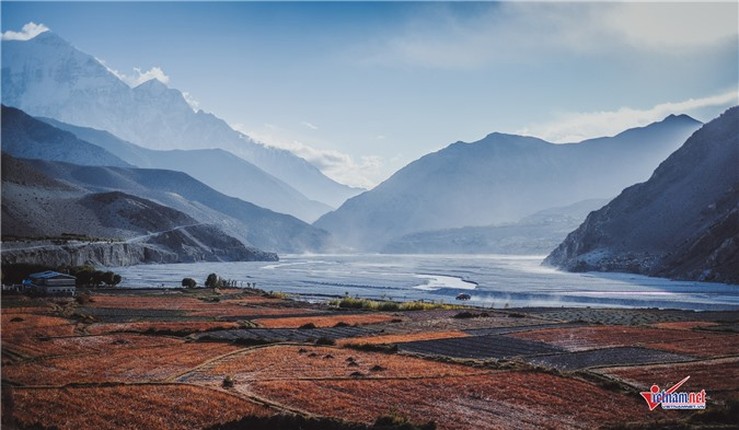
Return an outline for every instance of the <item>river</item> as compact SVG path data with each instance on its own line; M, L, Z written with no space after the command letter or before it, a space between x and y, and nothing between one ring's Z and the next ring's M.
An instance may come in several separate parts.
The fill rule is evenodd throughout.
M644 308L650 307L699 310L739 310L739 285L670 280L623 273L569 273L541 266L542 256L464 255L286 255L278 262L205 263L153 265L143 265L113 269L124 277L121 287L179 287L183 277L192 277L201 285L209 273L215 273L224 278L234 280L240 287L251 283L264 290L299 294L305 300L325 300L331 296L351 295L367 298L402 300L427 300L455 303L456 296L463 292L470 295L469 304L494 308L537 306L613 307Z

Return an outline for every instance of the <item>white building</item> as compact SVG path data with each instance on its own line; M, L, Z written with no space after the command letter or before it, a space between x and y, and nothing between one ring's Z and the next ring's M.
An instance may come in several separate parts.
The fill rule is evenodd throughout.
M28 279L23 282L24 286L28 291L44 295L69 295L74 296L76 292L76 277L70 275L52 271L46 271L29 275Z

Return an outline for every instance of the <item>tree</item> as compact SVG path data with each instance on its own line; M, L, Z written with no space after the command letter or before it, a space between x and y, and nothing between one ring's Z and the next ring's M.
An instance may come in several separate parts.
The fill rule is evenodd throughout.
M121 282L122 279L121 276L111 271L108 271L103 274L102 279L102 280L106 285L110 286L114 286Z
M181 285L184 287L189 288L195 288L197 284L195 280L191 278L183 278L182 281Z
M214 273L210 273L212 274L209 274L205 282L205 286L211 288L215 288L222 287L223 282L220 277L216 274Z

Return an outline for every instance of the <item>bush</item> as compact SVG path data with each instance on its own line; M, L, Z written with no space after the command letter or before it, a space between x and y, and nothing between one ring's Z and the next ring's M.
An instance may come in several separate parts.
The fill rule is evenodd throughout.
M315 342L316 345L331 346L335 345L336 344L335 340L330 338L324 337L319 337Z
M197 283L194 279L190 278L183 278L181 283L182 287L191 288L195 288L197 284Z
M217 274L213 273L212 273L207 276L205 283L205 286L211 288L220 288L224 286L224 282L223 281Z
M78 304L83 305L87 304L93 301L89 293L82 293L78 295L77 295L75 299L75 300Z
M431 303L418 301L410 302L377 301L373 300L347 297L330 302L331 305L346 309L361 309L390 312L395 311L412 311L423 310L446 309L460 309L460 306L451 305L440 303Z

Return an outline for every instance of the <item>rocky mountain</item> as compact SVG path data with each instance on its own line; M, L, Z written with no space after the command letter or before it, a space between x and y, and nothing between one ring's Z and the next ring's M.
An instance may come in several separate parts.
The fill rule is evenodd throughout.
M80 51L52 32L45 32L27 41L8 40L2 42L2 71L3 103L22 109L31 115L52 118L68 123L107 131L127 141L152 149L199 149L222 148L248 161L291 186L309 198L336 207L347 198L357 194L358 190L339 184L325 176L314 166L288 151L265 146L234 130L222 120L209 113L193 110L180 92L154 79L131 88L94 57Z
M124 167L132 166L104 149L80 139L72 133L66 132L36 120L20 110L2 105L2 125L0 134L2 138L2 151L16 157L68 162L83 165L102 165Z
M414 232L516 222L526 215L548 208L568 205L578 201L615 195L626 186L647 179L654 168L700 126L699 122L685 115L671 115L660 122L625 131L615 136L588 140L573 144L554 144L532 137L494 133L475 143L457 142L439 151L425 156L405 167L377 187L349 200L338 209L320 218L314 225L329 231L342 240L342 245L353 249L380 250L391 241Z
M32 262L56 265L94 263L108 266L158 262L229 261L276 260L276 254L264 252L252 247L247 247L240 241L212 225L204 224L181 212L151 201L120 192L94 193L51 177L40 171L34 163L2 155L2 236L3 242L2 263Z
M591 199L567 206L544 210L523 218L518 222L499 225L450 229L413 233L392 241L382 249L382 253L419 254L504 254L527 255L545 255L560 243L574 229L582 223L588 213L605 205L609 200Z
M324 249L328 240L328 233L311 226L291 216L277 213L220 193L184 173L166 170L86 166L37 160L23 160L29 169L44 173L48 178L64 185L83 190L85 194L106 193L117 191L148 200L184 213L203 224L213 225L247 245L273 252L318 252ZM69 216L73 217L75 212L70 212Z
M701 128L656 169L648 181L627 188L609 204L588 216L584 223L550 254L544 262L572 271L618 271L685 279L739 283L739 107L733 107Z
M55 127L72 133L79 138L98 146L136 167L168 169L184 172L211 187L223 193L274 211L289 214L307 222L312 222L333 208L325 204L310 200L292 187L249 162L226 151L218 149L180 150L151 150L120 139L108 132L87 127L79 127L48 118L41 118L41 120Z

